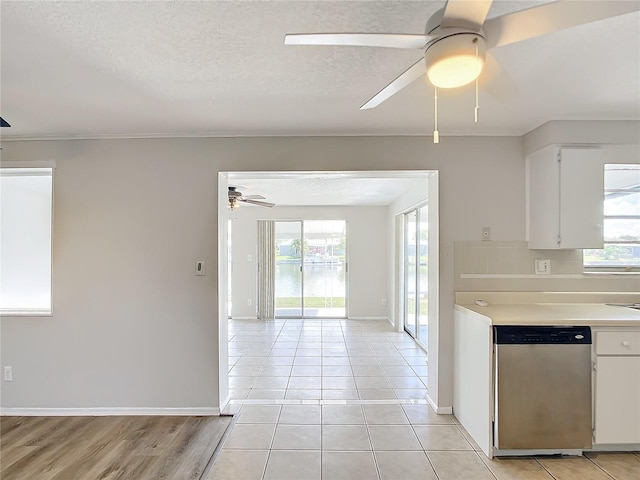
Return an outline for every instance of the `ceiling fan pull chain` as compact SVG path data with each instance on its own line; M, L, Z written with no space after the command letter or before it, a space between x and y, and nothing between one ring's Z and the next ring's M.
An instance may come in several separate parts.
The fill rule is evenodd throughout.
M434 124L433 141L434 145L439 143L438 120L438 104L437 87L434 87Z
M475 123L479 122L478 121L479 101L479 96L478 81L479 75L475 80L475 98L476 102L474 111L474 115ZM476 42L476 62L478 62L478 45Z
M474 118L476 124L478 121L479 102L478 99L478 80L476 77L475 86L475 90L476 104L474 110Z

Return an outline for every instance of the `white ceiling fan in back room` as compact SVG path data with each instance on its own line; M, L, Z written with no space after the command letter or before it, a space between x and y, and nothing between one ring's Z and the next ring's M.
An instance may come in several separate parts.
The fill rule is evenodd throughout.
M362 106L361 110L374 108L425 74L434 87L435 112L434 117L434 143L440 142L437 121L437 88L452 89L476 81L476 103L474 111L476 123L478 119L478 78L485 68L495 70L493 77L504 82L506 74L488 52L491 49L537 37L546 34L640 10L640 0L591 0L587 1L567 0L548 3L512 13L488 19L486 19L493 0L448 0L445 5L428 19L424 34L398 33L308 33L286 34L285 45L315 45L380 47L422 50L423 56Z
M239 186L228 186L228 195L229 207L232 211L240 207L240 203L243 203L271 208L275 206L274 203L262 201L265 200L265 197L261 195L244 195L242 192L238 191Z

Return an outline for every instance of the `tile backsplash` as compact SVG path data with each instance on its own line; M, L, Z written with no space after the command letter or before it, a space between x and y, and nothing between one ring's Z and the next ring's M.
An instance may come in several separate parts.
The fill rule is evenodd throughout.
M455 291L597 291L601 292L614 291L640 291L640 274L615 274L583 273L582 250L529 250L526 241L465 241L454 243ZM535 260L550 259L550 275L535 275Z

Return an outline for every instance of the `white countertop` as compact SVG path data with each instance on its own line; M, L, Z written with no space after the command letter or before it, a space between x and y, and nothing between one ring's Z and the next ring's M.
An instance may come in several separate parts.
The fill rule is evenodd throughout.
M490 304L486 307L465 303L454 307L467 309L487 317L492 325L565 325L627 327L640 327L640 311L628 308L597 303L537 303L515 304Z

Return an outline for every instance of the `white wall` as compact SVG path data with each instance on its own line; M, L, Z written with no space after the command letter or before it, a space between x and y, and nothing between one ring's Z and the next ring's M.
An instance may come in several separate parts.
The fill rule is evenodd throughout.
M494 239L524 239L524 164L520 138L444 138L438 146L421 137L298 137L294 138L243 138L102 140L3 142L3 161L55 159L57 163L54 205L53 318L2 318L2 365L13 365L15 381L2 388L2 407L217 407L219 403L218 378L224 365L218 365L219 334L217 292L217 250L218 226L217 185L219 172L282 170L407 170L436 169L440 171L441 251L440 331L438 349L429 353L440 358L442 380L435 402L451 405L451 362L453 283L452 241L478 239L483 225L491 226ZM195 260L206 260L208 276L194 277Z
M429 351L431 358L438 358L440 374L434 401L443 406L451 406L454 281L453 241L480 240L482 227L490 226L493 240L524 240L525 204L523 139L514 137L445 137L435 146L428 137L299 137L291 138L207 138L3 142L2 161L57 160L54 200L53 318L1 318L1 364L14 366L14 382L2 385L1 407L155 407L216 408L219 404L218 378L225 366L218 363L218 349L225 341L224 305L218 305L217 293L227 289L217 277L218 235L225 236L224 228L218 225L218 203L225 195L218 192L218 172L281 170L438 170L440 182L440 312L437 349ZM194 277L195 260L206 260L208 276Z
M279 206L269 209L258 207L244 206L231 214L232 222L232 254L233 258L232 295L232 317L256 317L257 285L256 257L257 253L257 220L346 220L348 235L348 309L350 318L388 318L386 307L381 305L381 299L386 297L388 278L390 274L387 255L386 207L289 207ZM252 306L248 306L247 299L252 299ZM249 254L253 260L247 261Z
M194 262L200 258L213 267L216 259L215 190L216 169L214 163L202 156L189 157L187 148L171 151L172 142L134 141L97 141L89 142L41 142L4 144L3 159L35 160L58 157L54 189L53 278L53 317L2 317L2 364L13 366L14 382L2 385L2 408L171 408L188 407L205 411L217 405L217 371L215 275L194 277Z

